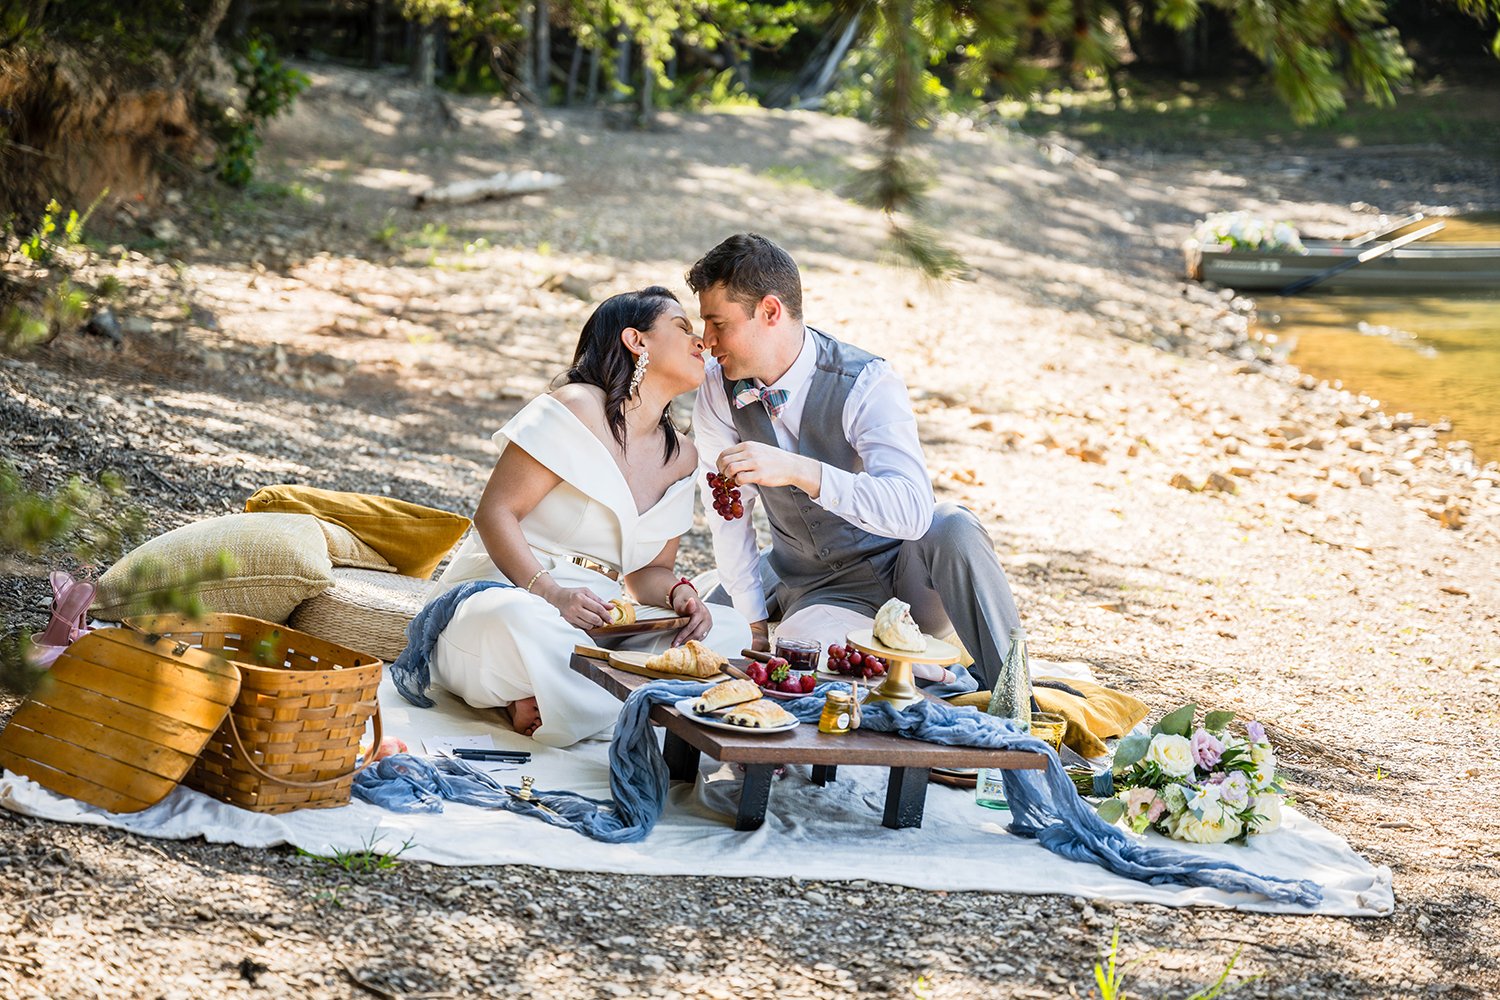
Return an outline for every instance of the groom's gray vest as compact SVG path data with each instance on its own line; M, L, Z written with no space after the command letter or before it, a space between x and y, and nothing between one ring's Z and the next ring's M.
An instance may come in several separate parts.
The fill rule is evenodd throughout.
M767 558L782 586L778 596L782 615L790 614L806 593L817 590L820 602L873 609L883 602L899 540L874 535L827 511L797 487L757 487L772 529L772 546ZM844 406L859 374L876 356L809 327L816 351L816 369L806 389L797 453L854 473L863 471L863 463L846 438L843 423ZM734 405L733 381L724 379L733 421L741 439L780 447L766 408L757 402L743 408Z

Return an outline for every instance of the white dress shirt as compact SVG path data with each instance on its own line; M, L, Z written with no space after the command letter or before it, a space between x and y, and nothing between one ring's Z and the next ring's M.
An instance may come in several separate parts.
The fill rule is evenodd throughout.
M919 539L931 525L935 501L906 384L884 360L875 360L861 370L845 402L842 416L843 432L865 467L859 474L822 463L821 491L814 501L824 509L873 534L896 539ZM737 610L752 622L767 618L766 598L759 579L759 553L750 515L758 494L753 484L739 487L746 516L729 522L712 512L711 492L702 476L699 481L707 507L721 581ZM727 395L720 364L709 358L694 412L694 431L702 472L716 471L719 454L742 439L732 420L733 403ZM796 452L808 387L816 369L816 346L811 333L804 329L802 349L788 371L768 388L788 390L789 395L782 414L770 417L779 446Z

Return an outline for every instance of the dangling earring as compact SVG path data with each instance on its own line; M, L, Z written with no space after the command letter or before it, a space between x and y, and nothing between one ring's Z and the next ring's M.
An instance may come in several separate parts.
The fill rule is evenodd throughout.
M637 358L630 382L629 395L635 396L644 377L649 361L649 354L643 350Z

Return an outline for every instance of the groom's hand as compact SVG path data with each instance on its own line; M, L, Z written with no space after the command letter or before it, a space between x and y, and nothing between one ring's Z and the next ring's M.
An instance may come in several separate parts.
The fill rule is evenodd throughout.
M771 487L796 486L815 499L821 491L822 464L811 458L758 442L739 442L720 454L717 464L720 474L734 477L738 483Z

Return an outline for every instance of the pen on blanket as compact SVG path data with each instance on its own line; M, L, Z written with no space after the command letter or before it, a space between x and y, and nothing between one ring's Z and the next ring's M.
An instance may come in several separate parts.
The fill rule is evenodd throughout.
M531 753L522 751L512 751L495 749L458 747L451 750L452 754L457 757L468 760L501 761L506 762L525 763L531 761Z

